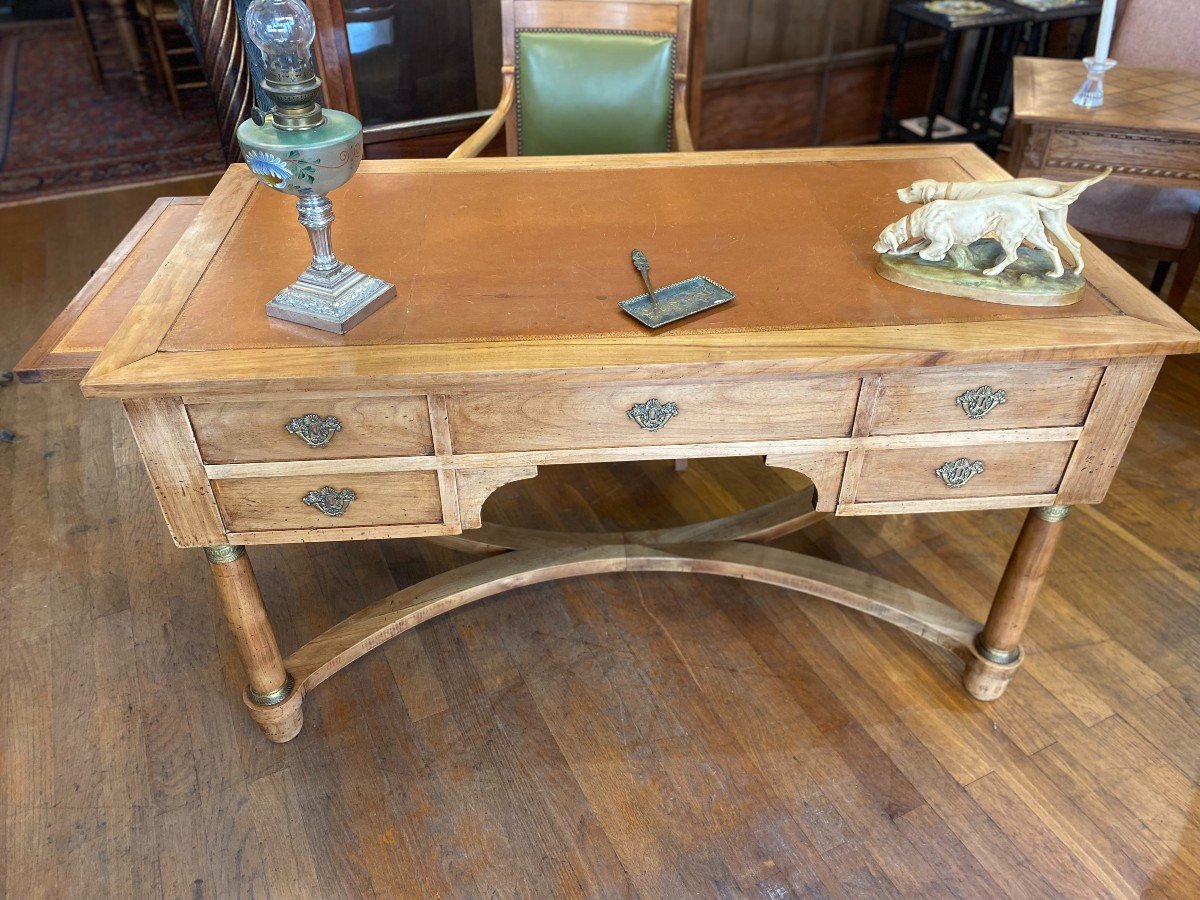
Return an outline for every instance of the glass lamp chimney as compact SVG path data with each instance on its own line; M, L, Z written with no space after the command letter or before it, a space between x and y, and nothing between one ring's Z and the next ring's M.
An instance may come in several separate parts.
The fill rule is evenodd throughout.
M247 9L245 23L250 39L263 53L266 71L262 84L263 90L277 106L270 114L270 122L275 128L285 131L303 131L320 126L325 121L319 101L321 81L317 76L311 50L316 31L313 16L302 0L254 0ZM255 118L263 118L260 112Z

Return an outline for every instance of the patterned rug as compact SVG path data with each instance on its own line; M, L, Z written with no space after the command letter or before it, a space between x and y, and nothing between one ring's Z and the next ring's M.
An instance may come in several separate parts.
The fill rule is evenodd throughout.
M150 97L140 97L131 76L106 72L106 91L94 83L73 22L69 20L0 28L0 205L222 171L225 166L209 93L202 90L182 91L183 117L177 116L162 88L152 83Z

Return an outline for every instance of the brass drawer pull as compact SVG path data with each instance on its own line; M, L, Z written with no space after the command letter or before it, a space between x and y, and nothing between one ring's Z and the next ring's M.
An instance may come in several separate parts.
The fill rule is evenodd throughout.
M305 504L314 507L327 516L336 517L343 515L350 502L358 498L354 490L347 488L340 491L326 485L318 491L309 491L302 500Z
M934 471L949 488L961 488L976 475L980 474L986 470L981 460L970 461L964 456L952 462L946 461Z
M291 419L284 427L288 432L301 438L309 447L316 448L328 446L334 434L342 429L342 425L339 419L333 416L323 417L315 413L308 413L303 416Z
M652 431L661 430L671 418L679 414L679 407L673 402L662 403L657 399L651 399L643 403L637 404L628 410L627 416L637 423L641 428Z
M958 396L955 401L968 418L975 419L984 418L995 406L1006 403L1006 393L1003 389L995 390L986 385L974 389L968 390Z

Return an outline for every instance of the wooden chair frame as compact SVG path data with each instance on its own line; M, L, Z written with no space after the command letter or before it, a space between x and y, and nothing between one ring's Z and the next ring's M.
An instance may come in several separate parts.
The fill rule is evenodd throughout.
M516 34L519 29L535 28L594 29L670 33L676 36L674 84L673 129L675 150L693 151L694 147L688 123L687 83L690 52L691 0L501 0L502 28L502 92L496 110L478 130L450 154L450 158L477 157L505 126L507 155L518 156L516 108Z

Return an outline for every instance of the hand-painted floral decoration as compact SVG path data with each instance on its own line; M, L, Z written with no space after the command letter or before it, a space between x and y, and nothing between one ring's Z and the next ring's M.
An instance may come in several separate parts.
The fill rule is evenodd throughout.
M250 170L262 181L270 187L281 190L286 187L291 177L291 172L283 160L272 154L261 151L250 151L246 156L246 162Z

